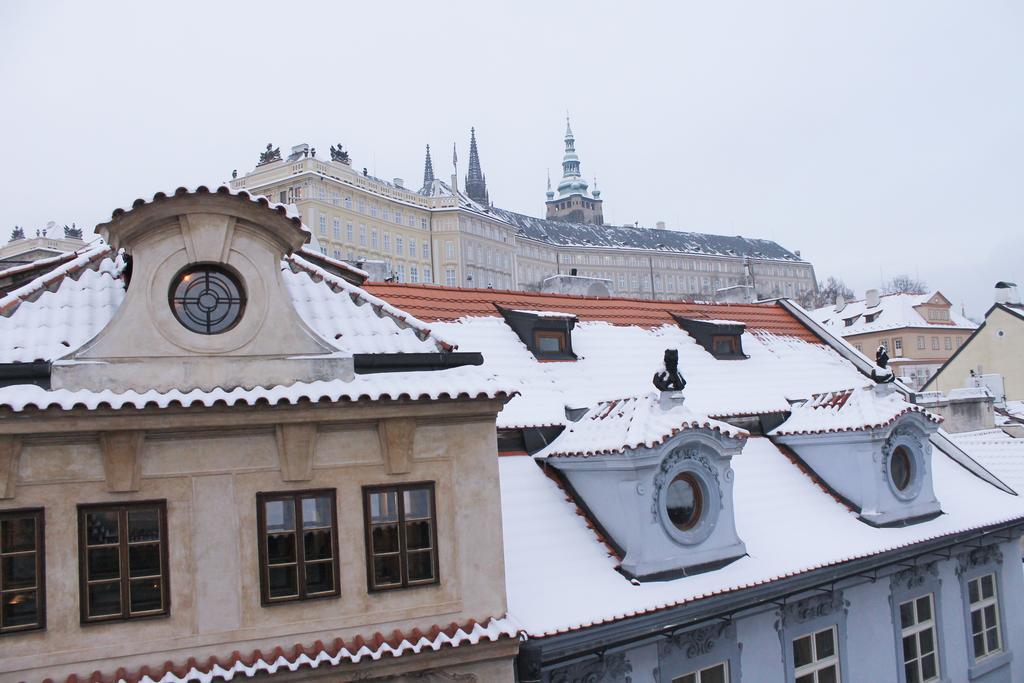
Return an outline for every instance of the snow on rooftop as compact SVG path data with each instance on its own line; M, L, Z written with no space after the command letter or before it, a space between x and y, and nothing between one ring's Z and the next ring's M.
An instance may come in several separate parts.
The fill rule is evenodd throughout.
M529 456L507 456L499 459L507 588L509 612L532 637L543 636L648 612L935 538L1024 516L1024 500L1001 492L977 478L936 449L932 466L936 493L945 514L927 522L901 528L876 528L865 524L800 471L766 438L749 438L740 454L733 458L737 532L746 545L748 555L716 571L673 580L633 584L615 569L617 563L562 491ZM793 520L800 520L800 533L793 533Z
M907 402L902 395L887 386L880 389L881 385L864 385L855 388L814 394L805 404L793 406L791 415L785 422L772 431L770 435L815 434L881 428L893 423L899 417L910 412L918 412L937 424L942 419L917 405Z
M1024 439L1011 437L999 428L979 431L947 434L947 437L987 469L1012 488L1019 492L1024 492Z
M510 309L512 312L533 315L542 318L572 319L574 320L579 318L576 314L567 312L534 310L516 309Z
M976 329L977 325L950 306L948 321L932 321L924 317L915 307L925 304L937 296L943 298L940 292L935 291L925 294L892 294L879 297L879 305L870 308L866 299L847 303L842 311L836 311L834 304L807 312L811 317L835 334L845 336L910 327L927 328L950 332Z
M698 415L689 410L682 401L652 392L642 396L619 399L599 403L577 422L572 424L547 448L536 454L537 457L588 456L621 452L626 449L657 446L676 434L687 429L710 429L735 438L745 438L747 433L728 424Z

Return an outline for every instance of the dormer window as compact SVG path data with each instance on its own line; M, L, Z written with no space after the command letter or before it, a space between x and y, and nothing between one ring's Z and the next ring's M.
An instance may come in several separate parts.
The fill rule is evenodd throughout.
M905 491L910 484L912 476L912 459L910 454L906 447L902 446L897 446L890 457L889 468L889 476L892 484L898 491Z
M739 322L722 320L714 320L692 319L672 314L679 326L683 329L700 345L717 359L724 360L743 359L747 358L742 349L742 335L745 329L745 325Z
M169 294L169 302L175 317L183 326L195 333L207 335L223 333L234 327L240 321L245 305L245 294L238 278L226 269L216 264L201 264L189 267L179 272L172 282Z
M537 360L548 361L565 361L576 360L576 355L572 352L571 333L578 318L573 314L547 311L515 310L496 306L507 323L532 353Z

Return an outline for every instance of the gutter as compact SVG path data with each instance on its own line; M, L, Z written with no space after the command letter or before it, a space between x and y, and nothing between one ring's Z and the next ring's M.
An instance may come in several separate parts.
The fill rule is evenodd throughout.
M549 667L589 656L603 657L608 650L625 647L637 642L657 637L671 637L678 632L715 620L731 621L738 613L769 606L783 607L787 600L814 590L833 590L839 581L858 578L873 583L880 578L878 571L899 563L915 562L920 558L934 554L943 559L952 559L954 547L970 541L975 541L971 548L981 547L984 540L991 539L996 543L1010 542L1024 534L1024 516L1014 519L921 542L909 548L896 549L787 577L767 583L716 595L697 601L615 622L580 628L556 635L530 638L521 644L517 662L521 668ZM520 678L523 682L537 679Z
M353 358L355 374L419 371L436 371L472 365L479 366L483 364L483 355L478 352L443 352L439 353L391 353L369 354L354 354Z
M0 363L0 387L24 384L32 384L46 389L50 389L51 361L36 361L24 363Z

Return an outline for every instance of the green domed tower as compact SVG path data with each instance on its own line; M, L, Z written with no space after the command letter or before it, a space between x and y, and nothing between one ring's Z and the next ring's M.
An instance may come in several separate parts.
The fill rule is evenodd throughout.
M548 192L546 204L548 219L563 220L570 222L603 225L602 201L599 190L588 194L588 184L581 174L579 158L575 149L575 141L568 115L566 118L565 149L562 162L563 176L557 187L558 196L554 197L552 192Z

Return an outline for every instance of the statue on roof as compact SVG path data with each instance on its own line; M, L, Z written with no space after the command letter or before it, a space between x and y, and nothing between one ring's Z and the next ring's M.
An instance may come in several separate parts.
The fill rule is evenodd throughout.
M885 345L880 345L876 351L876 363L874 368L872 368L871 376L874 381L879 384L886 384L894 382L896 378L894 372L888 367L889 357Z
M653 379L654 386L660 391L681 391L685 388L686 382L679 371L678 366L678 349L669 348L665 350L664 357L664 365L663 369L655 373Z
M268 143L265 152L260 153L259 161L258 165L261 165L281 160L281 156L280 149L273 147L272 143Z
M15 226L11 234L10 241L25 239L25 234L23 229L19 226Z
M330 148L331 160L334 161L346 164L350 164L350 158L348 153L344 150L342 144L338 143L336 148L333 144Z
M64 235L66 239L83 239L83 234L82 229L78 229L74 222L70 228L66 225L63 226L64 231Z

